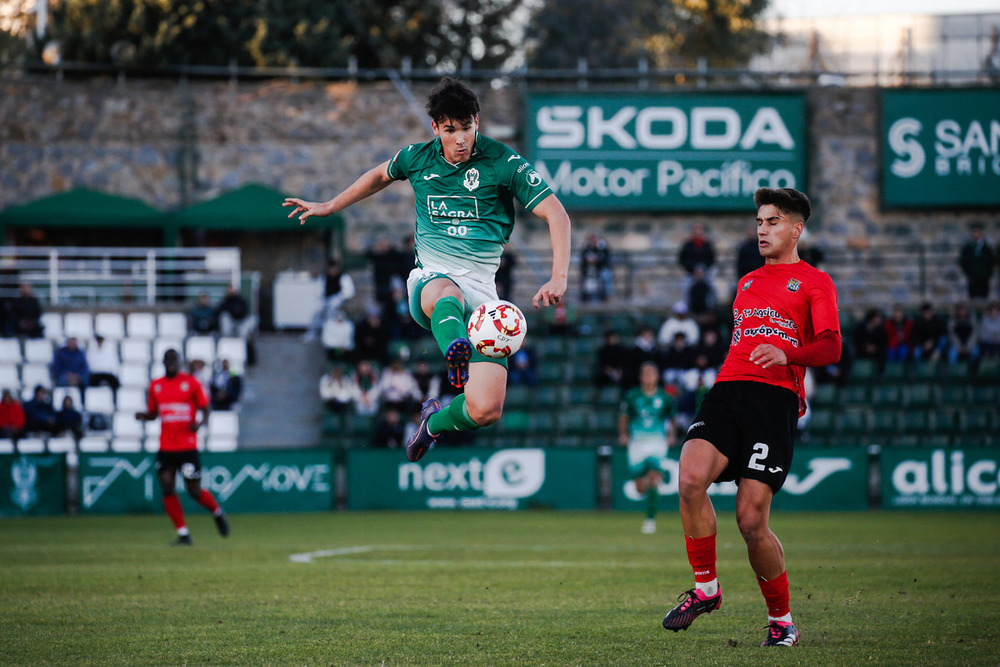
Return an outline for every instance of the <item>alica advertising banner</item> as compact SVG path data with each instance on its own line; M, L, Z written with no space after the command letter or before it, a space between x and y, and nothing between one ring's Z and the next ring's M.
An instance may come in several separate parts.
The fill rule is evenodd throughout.
M532 92L526 99L526 156L568 209L584 210L707 211L753 211L752 196L757 187L806 187L806 99L804 93L714 93L708 94Z
M868 509L868 470L867 455L864 448L812 448L802 447L795 450L791 469L781 490L773 497L772 508L784 510L820 510L843 511ZM640 511L645 510L645 497L636 491L634 481L629 478L625 449L617 447L612 456L612 505L614 509ZM661 509L676 511L678 507L678 461L679 449L673 448L663 466L664 476L659 488ZM714 507L721 511L733 511L738 486L733 482L712 484L709 491Z
M30 516L64 514L66 510L67 492L67 480L66 457L62 453L48 455L8 455L0 456L0 516Z
M441 447L433 449L418 462L410 463L399 450L356 449L347 451L348 505L350 509L402 509L423 510L552 508L557 509L594 509L597 504L597 456L593 450L552 450L529 448L499 449Z
M882 202L885 207L972 207L1000 205L1000 89L883 90L881 94L881 123L880 128L882 191Z
M334 503L332 455L327 450L308 451L278 451L202 454L202 486L209 489L227 512L295 512L333 509ZM160 487L156 474L155 454L97 454L80 456L80 512L85 513L117 513L162 511ZM197 507L184 490L181 477L178 473L178 492L186 509L193 511Z
M908 448L904 449L883 449L881 462L882 476L882 506L887 509L973 509L1000 508L1000 486L997 481L1000 468L1000 449L981 448L955 449Z

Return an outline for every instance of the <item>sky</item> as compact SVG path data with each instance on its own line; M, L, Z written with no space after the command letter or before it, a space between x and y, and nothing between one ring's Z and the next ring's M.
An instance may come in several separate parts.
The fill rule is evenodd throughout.
M786 18L801 18L869 14L891 14L896 13L919 14L1000 13L1000 0L902 0L771 0L771 6L767 13L768 16L782 16Z

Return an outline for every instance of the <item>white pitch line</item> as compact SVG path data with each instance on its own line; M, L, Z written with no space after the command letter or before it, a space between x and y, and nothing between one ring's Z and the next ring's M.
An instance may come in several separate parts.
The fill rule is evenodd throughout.
M335 557L363 553L368 553L374 551L411 551L415 547L398 545L388 546L367 545L369 546L361 546L347 547L336 549L299 553L290 555L289 558L292 562L303 563L311 563L314 558L320 558Z

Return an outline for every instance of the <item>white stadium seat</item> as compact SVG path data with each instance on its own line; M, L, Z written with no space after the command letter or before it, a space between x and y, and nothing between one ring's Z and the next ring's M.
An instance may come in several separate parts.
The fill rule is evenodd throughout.
M53 383L48 365L36 363L29 363L22 366L21 371L21 382L24 387L32 389L38 384L51 389Z
M158 338L153 341L153 363L161 363L163 359L163 355L168 349L172 349L176 351L181 355L183 361L183 356L184 348L182 338Z
M142 442L139 438L121 437L114 437L111 441L111 450L117 453L142 453Z
M152 362L151 344L150 339L134 338L129 337L121 341L120 346L120 358L123 363L129 363L131 362L144 364L147 366Z
M44 328L44 338L50 341L61 341L64 339L63 330L63 317L62 313L56 312L46 312L41 315L40 322Z
M5 363L0 365L0 389L9 389L16 393L21 387L21 381L17 366Z
M0 455L7 454L15 454L15 446L13 440L8 438L0 439Z
M144 422L137 420L134 412L128 412L118 411L113 414L112 421L112 434L115 439L122 438L131 438L140 439L145 436L144 427Z
M245 367L247 354L246 351L246 342L244 339L235 337L225 337L219 339L217 346L216 355L217 359L229 359L231 368L237 368L241 369Z
M80 453L106 453L109 448L109 441L106 436L94 435L87 435L80 439L78 446Z
M121 366L119 373L119 380L122 387L136 388L140 388L144 389L148 386L150 378L149 371L149 365L145 363L126 363Z
M147 436L143 441L143 451L150 453L157 453L159 450L159 437L153 437Z
M239 433L239 417L237 413L232 411L214 411L209 414L207 429L209 437L232 438L237 438Z
M61 436L59 437L50 437L47 443L47 449L49 453L67 453L74 452L76 448L76 443L73 437L65 436Z
M184 359L188 361L199 359L205 362L206 366L210 366L214 363L216 355L216 343L214 338L210 336L190 336L185 343L185 350Z
M119 312L103 312L95 315L94 322L94 333L112 341L118 341L125 338L125 319L123 314Z
M132 338L146 340L148 341L154 339L157 335L156 314L149 312L134 312L128 314L126 318L126 323L127 337Z
M17 443L17 451L21 454L41 454L45 453L45 443L43 439L39 438L21 438Z
M161 419L157 419L151 421L145 422L145 432L147 437L154 437L158 439L160 435L161 431Z
M27 339L24 344L24 362L31 363L49 364L53 361L54 353L54 348L52 340L42 339Z
M53 405L57 411L62 409L63 400L67 396L71 397L75 409L82 411L84 406L83 401L82 394L79 387L73 386L58 386L53 389L52 394Z
M90 340L93 336L94 331L93 324L93 318L90 313L78 312L65 313L63 324L63 330L64 338L76 337L80 341Z
M207 436L206 451L213 452L231 452L237 450L237 440L234 438L228 438L209 436Z
M109 387L105 386L87 387L84 392L84 405L88 413L110 415L115 411L114 398L114 391Z
M124 385L117 390L115 399L115 403L117 411L132 412L145 411L147 405L145 389Z
M16 338L0 338L0 364L7 364L18 365L22 363L23 359L21 351L20 341Z
M183 313L160 313L157 320L158 332L158 337L181 339L187 337L187 316Z

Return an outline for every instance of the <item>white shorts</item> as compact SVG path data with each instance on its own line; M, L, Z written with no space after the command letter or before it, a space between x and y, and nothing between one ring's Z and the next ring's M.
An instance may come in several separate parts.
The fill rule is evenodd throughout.
M661 438L646 438L630 440L627 446L627 456L629 468L634 471L644 468L653 460L660 462L667 457L668 447L668 443L666 437ZM662 463L656 466L662 468Z
M487 301L498 299L495 281L483 282L471 274L456 275L437 270L417 267L413 269L408 276L407 283L408 298L410 305L411 314L415 322L426 329L430 330L430 321L419 306L419 294L425 284L434 279L443 277L450 280L456 284L462 292L465 305L465 312L467 319L474 309Z

